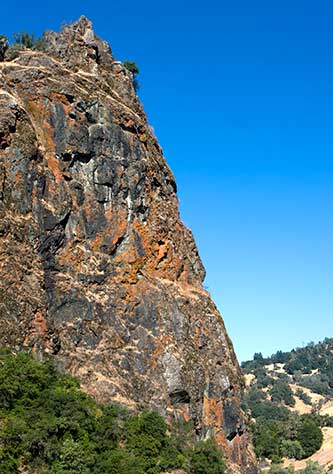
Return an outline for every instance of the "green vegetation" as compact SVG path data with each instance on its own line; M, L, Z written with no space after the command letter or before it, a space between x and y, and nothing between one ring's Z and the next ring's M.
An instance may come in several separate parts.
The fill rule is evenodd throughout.
M19 33L15 33L13 36L15 45L16 44L22 45L29 49L33 49L35 41L34 40L34 35L26 32L21 32Z
M14 43L15 45L19 45L24 47L28 49L41 50L45 49L44 48L44 43L42 38L38 38L36 39L34 38L34 34L31 34L27 32L19 32L21 33L16 33L13 35Z
M261 353L254 354L253 360L244 362L242 367L246 373L259 373L259 378L263 378L267 374L264 367L269 364L275 364L279 363L284 364L285 371L291 376L293 381L302 386L309 389L314 392L322 395L333 396L333 338L327 338L318 344L310 343L304 347L295 349L289 352L278 351L270 357L264 358Z
M35 39L33 34L25 32L21 32L13 34L13 44L9 45L7 49L6 55L6 59L9 61L16 59L24 49L31 49L41 51L43 51L45 46L42 38Z
M124 62L124 66L127 70L131 72L133 76L133 86L136 92L140 89L140 85L137 79L137 75L140 73L139 69L137 65L134 61L130 61L126 60Z
M218 450L213 442L210 440L205 442L203 441L198 443L195 447L190 454L189 459L189 474L223 474L225 471L225 463L222 458Z
M324 470L320 467L318 463L309 461L305 468L299 471L298 472L297 470L298 474L324 474ZM280 465L276 464L273 464L270 469L268 474L294 474L295 470L293 466L287 467L289 468L284 468Z
M322 432L318 423L315 418L308 417L304 415L301 418L301 422L298 428L296 435L297 439L301 445L304 451L305 457L309 457L315 452L320 449L323 441L323 437Z
M277 464L273 464L270 469L268 474L294 474L295 472L294 468L292 466L287 468L283 468L281 465Z
M133 61L131 61L125 60L124 65L125 68L130 71L133 75L138 74L139 74L139 69L135 62Z
M282 456L288 458L292 458L298 460L302 459L305 457L305 453L303 447L299 441L297 440L290 440L286 439L288 440L282 440L280 447L280 451Z
M283 458L305 459L321 448L323 437L321 428L325 426L333 426L333 417L319 415L324 399L317 403L312 402L311 397L300 387L308 387L312 391L328 397L333 396L333 339L327 339L316 345L311 343L305 347L296 349L285 353L280 351L265 359L261 353L254 354L253 360L242 363L244 372L255 376L243 399L243 408L254 421L251 426L256 454L261 459L267 458L277 463ZM311 413L301 415L296 412L292 412L289 407L295 407L295 396L311 407ZM291 384L296 385L295 395L291 388Z
M17 58L18 57L20 53L24 48L22 45L14 44L13 44L9 46L6 53L6 59L9 61L11 61Z
M3 350L0 355L0 474L18 474L25 465L43 474L156 474L169 470L180 468L191 474L224 474L225 465L220 453L212 441L201 442L194 446L189 442L186 430L178 434L174 428L167 425L161 416L154 412L144 411L137 416L118 404L101 405L80 390L78 381L72 377L59 373L51 362L38 363L26 353L21 353L15 356Z
M16 59L20 54L20 53L26 49L30 49L34 50L43 51L45 47L43 39L39 38L35 39L33 34L25 32L21 32L13 34L13 43L8 46L6 54L6 59L9 61Z
M281 402L289 406L293 406L295 405L295 401L292 390L291 389L288 383L281 381L276 381L278 382L274 382L270 391L271 399L274 402Z
M313 414L303 415L299 415L290 411L287 407L278 404L269 400L263 400L253 397L253 392L257 389L253 387L245 397L244 406L255 422L251 424L255 451L259 458L268 458L275 462L279 462L284 457L299 459L303 459L313 454L321 447L323 439L321 428L323 422L322 417Z
M299 398L307 405L312 405L311 400L311 399L302 389L298 388L296 389L295 395Z

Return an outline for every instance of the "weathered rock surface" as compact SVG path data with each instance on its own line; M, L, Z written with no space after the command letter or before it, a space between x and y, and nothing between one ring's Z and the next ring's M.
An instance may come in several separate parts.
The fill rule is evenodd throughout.
M240 407L242 376L220 314L202 284L205 273L192 235L179 218L175 179L164 160L161 149L152 133L132 85L132 76L113 56L107 43L96 37L88 20L82 17L78 22L64 28L61 33L46 32L44 53L25 49L16 60L0 62L0 345L32 348L38 357L53 356L62 367L80 378L85 389L102 401L117 400L135 408L151 406L170 419L192 420L199 438L214 436L232 463L234 472L251 473L256 472L245 422Z

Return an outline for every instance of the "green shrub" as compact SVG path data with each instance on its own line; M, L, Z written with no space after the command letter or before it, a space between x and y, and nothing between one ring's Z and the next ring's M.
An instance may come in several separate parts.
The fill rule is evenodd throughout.
M295 471L293 466L289 466L288 468L284 468L279 464L272 464L268 473L269 474L294 474Z
M302 446L299 441L286 439L287 440L282 440L280 447L280 451L282 456L284 457L291 458L299 460L304 458L305 456L304 450L303 450Z
M312 402L310 397L302 389L298 388L297 389L295 395L302 400L305 404L310 405L312 405Z
M209 464L207 474L220 474L224 472L224 464L220 452L212 442L200 443L195 448L188 448L192 441L187 432L179 437L157 412L145 411L138 415L131 413L125 408L117 404L101 405L80 390L76 379L59 373L51 362L38 363L27 354L23 353L14 356L0 349L0 474L19 474L22 470L23 465L29 467L29 472L56 474L157 474L192 465L191 474L200 474Z
M13 36L15 45L16 44L22 45L29 49L32 49L34 45L34 35L26 32L22 32L18 33L15 33Z
M280 421L287 421L290 415L290 411L286 407L280 406L271 402L267 400L262 400L264 401L249 403L252 414L252 416L256 419L260 418L265 421L273 421L271 420Z
M76 442L70 437L65 439L60 450L59 455L59 459L54 464L51 470L51 474L90 474L94 465L94 457L90 450L81 442Z
M126 60L124 62L124 67L134 75L139 74L139 69L135 62L134 61L130 61Z
M6 60L11 61L17 58L24 49L25 48L21 45L17 44L13 44L9 46L6 52L5 57Z
M189 456L189 461L188 474L224 474L226 466L220 452L212 440L199 442L191 452Z
M259 458L268 458L272 460L280 460L281 456L279 448L281 440L283 427L279 422L272 421L265 423L255 423L252 427L253 435L254 447L256 454Z
M273 386L270 391L271 397L273 402L282 402L289 406L293 406L295 405L295 401L292 390L291 390L290 386L286 383L281 381L277 381Z
M143 462L141 459L139 459L133 454L123 449L113 449L115 450L105 452L98 456L95 467L93 471L94 474L145 474Z
M323 474L324 472L324 471L317 462L315 462L309 461L306 467L300 471L299 470L299 474Z
M19 45L24 47L28 49L40 50L40 51L44 50L44 45L45 47L44 40L41 38L34 39L34 34L31 34L27 32L19 32L21 33L16 33L13 35L14 43L15 45Z
M133 86L136 92L139 90L140 86L140 85L137 79L137 75L139 74L139 69L137 65L134 61L130 61L126 60L124 62L124 66L127 70L131 72L133 76Z
M297 432L297 439L300 443L303 449L305 457L308 457L315 453L321 447L323 440L323 435L320 427L314 420L309 417L303 416L301 422Z

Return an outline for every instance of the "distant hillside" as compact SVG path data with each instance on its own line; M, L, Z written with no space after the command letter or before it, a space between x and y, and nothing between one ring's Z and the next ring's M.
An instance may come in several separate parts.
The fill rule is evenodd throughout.
M242 363L246 384L246 390L243 401L243 407L252 420L251 428L253 433L255 450L258 457L262 460L264 466L267 459L275 463L283 462L285 466L292 465L297 469L304 469L308 460L317 461L324 469L324 473L332 469L333 461L333 338L327 338L318 344L310 343L305 347L293 349L289 352L278 351L270 357L264 358L261 353L256 353L253 359Z

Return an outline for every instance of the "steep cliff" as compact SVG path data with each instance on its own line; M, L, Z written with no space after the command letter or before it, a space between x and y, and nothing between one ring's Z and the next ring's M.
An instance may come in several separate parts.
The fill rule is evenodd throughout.
M90 22L83 16L78 22L63 28L61 33L45 32L42 52L25 49L14 59L1 53L0 70L0 345L31 348L38 357L54 357L60 366L80 378L86 391L103 401L117 400L134 408L153 407L170 420L178 419L193 420L198 437L214 436L231 462L235 472L250 473L255 472L248 434L240 406L242 376L220 314L202 284L205 273L192 234L182 223L179 216L175 180L165 161L133 88L131 73L113 58L109 45L95 35Z

